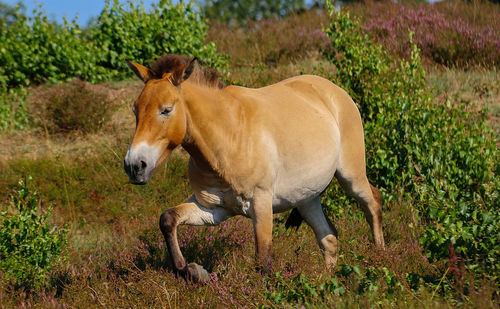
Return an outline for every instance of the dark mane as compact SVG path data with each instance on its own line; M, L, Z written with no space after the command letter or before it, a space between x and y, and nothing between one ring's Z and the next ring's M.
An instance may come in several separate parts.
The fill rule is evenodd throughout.
M162 78L164 73L170 73L174 71L178 68L184 66L189 63L191 59L183 56L168 54L158 58L150 64L151 69L154 73L154 78ZM204 68L200 66L199 62L196 62L195 68L193 72L189 78L189 81L201 85L212 88L216 88L221 89L225 87L225 84L219 80L219 75L217 71L213 69L209 68Z

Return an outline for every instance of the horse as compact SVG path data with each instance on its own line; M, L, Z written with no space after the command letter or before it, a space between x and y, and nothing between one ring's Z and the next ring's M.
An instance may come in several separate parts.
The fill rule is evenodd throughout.
M175 272L195 282L209 279L209 273L200 265L186 262L179 247L176 230L179 225L216 225L233 216L242 215L252 220L254 230L257 268L266 274L272 269L271 249L273 225L273 214L292 210L286 226L298 226L303 219L313 229L328 269L333 269L337 262L337 230L321 208L320 195L335 177L345 191L356 199L362 207L377 247L384 248L382 225L382 198L379 190L369 183L366 174L364 135L360 113L354 102L344 90L324 78L312 75L302 75L290 78L269 86L255 89L223 84L215 71L201 67L197 60L175 55L164 55L147 67L128 60L127 65L146 84L133 106L136 122L135 133L124 160L124 169L132 184L143 185L149 182L156 168L164 163L174 149L180 145L189 153L188 174L193 193L184 203L167 209L161 214L159 222Z

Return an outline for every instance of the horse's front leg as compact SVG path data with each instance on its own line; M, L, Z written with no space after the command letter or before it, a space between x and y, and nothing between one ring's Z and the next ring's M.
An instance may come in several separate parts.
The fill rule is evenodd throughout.
M254 228L256 252L256 260L259 267L264 274L271 274L272 260L271 250L273 222L272 199L272 194L264 191L255 191L252 204L252 212L251 214Z
M168 209L161 215L159 224L167 245L168 251L172 259L174 271L182 276L195 282L209 280L209 273L201 266L195 263L186 264L185 260L180 249L177 238L177 226L182 225L216 225L233 216L232 214L222 207L216 207L212 209L206 208L202 206L198 203L194 195L184 203Z

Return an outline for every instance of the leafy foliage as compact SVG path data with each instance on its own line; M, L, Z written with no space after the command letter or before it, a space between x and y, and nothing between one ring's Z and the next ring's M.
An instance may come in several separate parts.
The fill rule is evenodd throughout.
M0 80L0 89L23 86L45 82L54 82L67 81L75 77L94 82L127 77L130 73L123 61L127 58L149 61L165 53L186 54L196 56L211 66L222 68L225 64L225 58L217 54L214 43L204 44L207 27L192 4L181 3L174 5L169 1L164 0L147 12L144 6L128 2L128 10L116 0L111 4L109 0L96 23L87 30L88 35L84 34L75 21L69 22L65 20L63 26L49 20L42 9L34 10L34 17L26 17L18 8L12 21L8 26L6 20L0 20Z
M420 212L425 231L420 239L430 260L449 257L448 245L451 243L470 269L489 270L492 277L498 277L500 241L498 179L494 176L498 169L498 155L491 129L485 124L485 111L477 111L471 107L454 107L450 102L440 105L433 104L424 84L425 78L419 55L419 50L413 42L411 33L409 42L413 46L410 61L402 60L398 62L387 55L380 45L375 44L361 31L358 22L342 11L335 13L330 5L332 20L326 33L332 40L335 53L325 52L325 56L337 66L338 74L333 80L343 86L359 105L365 126L369 178L375 181L389 200L398 198L411 199ZM335 186L327 192L327 205L335 204Z
M0 97L2 101L0 107L0 129L11 128L21 128L26 124L27 114L21 106L14 108L11 97L5 94L11 89L47 82L53 83L69 81L75 77L92 82L99 82L127 78L131 73L124 63L127 58L146 62L166 53L184 54L198 57L206 65L223 70L227 63L226 57L217 53L215 43L204 44L207 26L194 5L181 2L175 5L167 0L162 0L149 11L129 0L126 7L117 0L109 1L95 23L83 32L75 21L66 21L61 25L49 20L41 7L33 12L34 17L27 17L18 6L10 19L0 19ZM14 123L7 124L8 120Z
M396 276L385 267L378 269L374 267L368 267L364 270L358 265L351 266L343 263L333 277L327 278L320 276L316 278L311 278L302 272L291 278L284 277L281 272L277 272L274 278L268 279L272 285L271 291L265 293L265 297L277 305L288 305L307 304L319 299L324 300L330 297L334 297L343 296L350 291L354 291L360 295L366 294L373 296L377 293L377 298L386 298L399 291L404 291L404 285L398 280Z
M95 67L97 51L91 43L84 40L81 36L81 31L75 21L70 23L65 20L63 26L49 20L42 9L34 11L34 17L27 17L17 11L15 20L7 27L4 23L0 30L0 80L0 90L45 82L54 82L67 81L74 76L94 80L100 74L99 69Z
M0 91L0 131L11 129L23 129L29 120L27 109L25 104L25 100L26 92L22 89L14 89L9 92L4 92Z
M13 285L28 290L38 290L46 287L51 271L57 263L65 259L66 232L64 228L51 227L47 221L51 214L50 210L45 214L39 214L39 201L36 192L31 192L28 187L31 176L26 181L20 180L17 195L12 197L14 213L9 215L8 211L3 211L1 215L0 236L0 268Z
M204 44L207 26L198 14L197 9L193 4L181 2L175 5L170 1L164 0L153 6L149 12L142 5L129 1L126 8L117 0L106 2L106 6L98 18L96 26L90 30L90 40L96 44L101 56L96 64L106 69L113 78L123 78L129 76L130 72L125 63L125 59L133 59L139 61L152 61L157 57L167 53L182 54L196 56L206 64L217 69L223 69L227 63L225 57L216 53L216 47L213 42Z

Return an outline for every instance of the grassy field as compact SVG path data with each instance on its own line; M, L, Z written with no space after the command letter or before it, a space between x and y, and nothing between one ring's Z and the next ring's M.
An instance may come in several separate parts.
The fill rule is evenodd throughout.
M180 244L187 261L202 264L212 275L212 280L204 284L191 284L173 274L158 225L159 216L166 208L174 206L190 196L191 191L187 176L187 154L179 148L146 186L132 186L121 166L134 130L135 121L131 110L133 101L142 90L142 83L134 80L121 81L87 86L106 95L112 108L111 117L97 133L55 133L40 124L22 131L8 131L0 134L0 205L6 205L20 178L29 173L33 178L32 186L39 192L42 210L53 206L52 224L68 227L68 260L54 271L52 288L35 294L27 294L11 288L6 281L0 281L0 307L7 308L20 306L41 308L68 307L152 308L299 307L382 307L437 308L462 306L484 308L498 308L498 286L494 281L463 271L460 278L446 276L447 261L430 262L425 256L419 241L421 231L419 217L409 202L403 199L390 201L384 205L384 234L387 244L386 250L377 250L371 240L368 226L358 206L344 217L332 218L339 232L339 266L335 274L325 271L321 254L311 229L303 224L297 231L285 231L283 215L275 215L273 251L275 276L265 277L255 270L253 231L249 219L233 218L217 227L181 227L179 231ZM292 42L293 37L280 37L286 27L303 29L308 33L320 28L327 19L306 13L280 22L267 21L251 26L253 30L234 29L214 24L209 30L209 40L215 41L220 51L232 55L227 81L251 87L261 87L298 74L335 74L335 68L318 51L318 44L322 44L323 37L302 42L300 46L283 46L284 42ZM435 104L454 103L488 109L488 121L495 130L496 138L500 137L500 74L496 69L483 66L464 69L427 65L426 70L427 85L432 89ZM43 99L53 86L45 85L30 89L30 112L36 116L44 103ZM415 289L404 275L418 272L422 277L439 278L437 285L423 282ZM360 265L363 270L351 269L346 265Z

